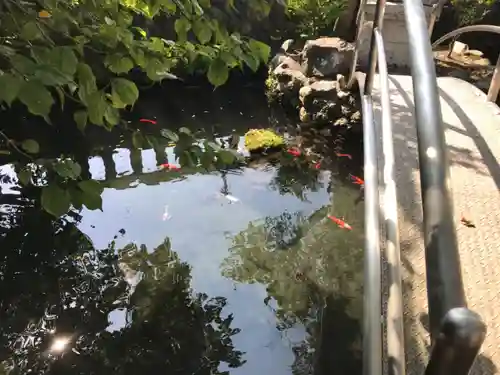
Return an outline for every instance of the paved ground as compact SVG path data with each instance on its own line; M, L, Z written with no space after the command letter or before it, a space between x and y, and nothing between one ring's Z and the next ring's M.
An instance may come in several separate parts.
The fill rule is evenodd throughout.
M464 282L470 308L481 314L488 327L488 334L481 354L472 373L476 375L487 375L500 374L500 158L500 110L496 105L486 102L485 95L478 89L466 82L453 78L438 78L442 109L451 166L451 186L453 193L456 225L460 250ZM425 326L427 306L421 225L422 219L415 125L413 118L413 100L411 80L409 76L391 76L391 94L394 125L394 141L398 187L400 236L402 248L402 260L404 268L405 335L408 374L423 374L428 352L429 336ZM477 228L468 228L459 223L462 215L474 222ZM376 108L376 118L380 118L380 111ZM377 91L375 91L375 103L377 106Z

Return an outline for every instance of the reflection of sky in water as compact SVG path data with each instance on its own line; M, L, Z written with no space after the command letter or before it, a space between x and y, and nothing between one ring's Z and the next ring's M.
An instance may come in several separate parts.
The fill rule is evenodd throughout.
M221 276L220 266L231 245L231 236L247 228L249 222L269 216L278 216L286 210L290 212L300 211L307 216L330 201L325 188L316 193L308 193L308 202L303 202L291 195L281 196L267 187L275 171L266 172L255 169L245 169L241 175L227 175L230 193L241 201L232 203L219 194L224 182L219 175L191 175L186 180L147 186L139 183L135 188L122 190L106 189L103 194L103 211L84 211L80 229L91 237L96 248L104 248L122 227L126 232L124 236L117 239L117 247L123 246L131 241L154 249L167 236L171 238L173 250L192 266L193 288L198 292L206 292L210 297L223 296L229 301L224 314L234 313L233 328L240 328L241 332L233 337L235 348L244 352L247 363L239 368L230 370L232 374L259 374L285 375L291 373L290 367L295 359L289 341L298 342L306 335L300 328L279 332L276 328L276 319L270 308L263 303L267 295L264 285L256 284L237 284ZM117 172L121 174L131 170L128 151L119 150L113 157ZM89 161L93 178L104 178L104 169L101 158L94 158ZM143 171L157 170L153 151L143 151ZM111 330L119 328L125 321L125 311L115 311L110 314ZM171 218L167 220L161 220L166 204Z

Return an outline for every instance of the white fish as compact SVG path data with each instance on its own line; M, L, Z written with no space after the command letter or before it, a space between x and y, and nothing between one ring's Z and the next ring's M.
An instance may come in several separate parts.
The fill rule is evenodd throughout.
M228 194L223 196L230 202L233 203L239 202L240 200L232 195Z
M166 205L164 209L164 214L163 212L162 220L165 221L171 218L171 216L168 211L168 205Z

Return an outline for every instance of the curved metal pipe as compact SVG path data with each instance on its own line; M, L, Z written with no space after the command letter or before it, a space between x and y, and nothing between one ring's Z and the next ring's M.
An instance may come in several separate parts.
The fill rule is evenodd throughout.
M431 45L433 49L445 41L453 38L462 34L470 32L490 32L500 34L500 26L490 25L474 25L472 26L468 26L457 29L446 34L437 40Z
M437 340L441 322L448 311L453 308L466 306L466 302L461 273L460 260L454 222L452 195L449 188L449 167L435 67L423 5L420 0L404 0L405 19L409 40L411 68L412 72L419 159L424 222L423 235L424 239L427 276L427 286L431 340Z
M377 50L377 59L380 85L382 141L384 191L383 195L384 203L383 207L386 239L385 253L388 264L389 290L387 305L387 355L391 359L388 364L389 368L388 373L394 375L405 375L405 360L403 312L403 297L398 217L398 204L395 177L395 162L393 132L392 109L389 87L387 61L383 38L378 27L374 32L375 45Z

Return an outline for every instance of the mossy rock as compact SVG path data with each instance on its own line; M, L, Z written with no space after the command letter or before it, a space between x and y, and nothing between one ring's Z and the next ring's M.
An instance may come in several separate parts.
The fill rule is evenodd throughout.
M284 138L278 135L273 131L268 129L253 129L248 131L245 135L245 146L247 150L251 153L255 153L264 152L272 150L276 150L282 148L285 144Z

